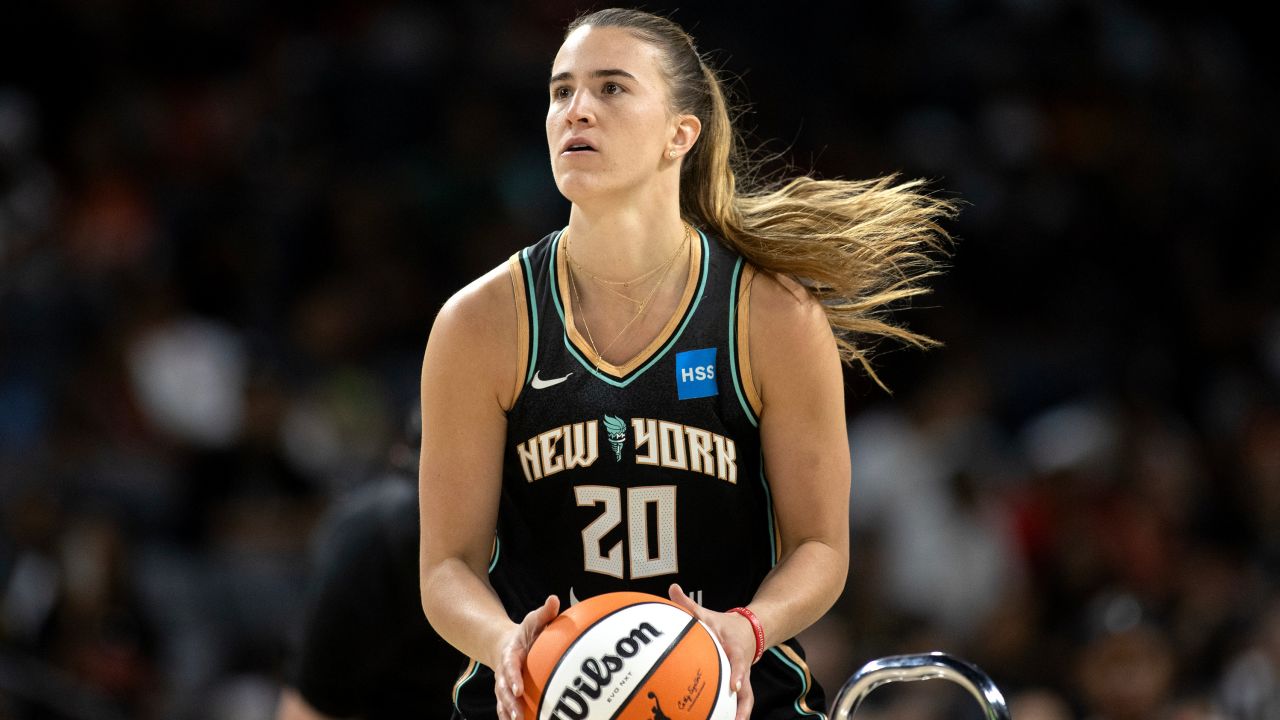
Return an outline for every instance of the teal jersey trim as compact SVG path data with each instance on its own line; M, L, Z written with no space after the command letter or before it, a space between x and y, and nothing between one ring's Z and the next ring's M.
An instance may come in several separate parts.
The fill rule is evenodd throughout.
M731 283L731 296L729 302L729 352L731 364L731 374L736 394L747 418L753 427L758 427L758 420L743 393L739 376L737 358L738 354L737 331L737 302L739 295L739 285L744 259L740 257L735 265Z
M808 693L810 689L804 669L797 665L788 658L777 647L768 649L770 653L779 660L787 667L796 672L800 679L802 687L800 695L794 702L793 706L797 713L802 716L815 717L826 720L826 715L820 712L814 711L806 711L801 708L800 702Z
M765 506L771 553L770 554L770 567L776 566L778 559L777 534L771 492L764 470L763 450L761 450L759 465L760 480L765 494Z
M529 259L529 249L525 248L521 254L521 262L525 273L526 293L526 301L529 309L530 323L530 354L525 383L529 383L534 375L538 354L539 326L531 263Z
M698 308L704 292L709 272L709 253L708 241L702 230L697 230L702 244L702 260L698 287L679 327L668 340L647 362L624 379L619 380L602 373L591 363L579 353L569 338L567 328L562 336L565 347L576 360L591 374L602 381L617 388L625 388L665 356L676 343ZM563 327L565 327L565 315L559 296L556 262L558 247L563 231L554 240L549 256L551 295Z
M493 557L488 567L488 572L492 573L499 561L501 550L500 538L495 538Z
M454 706L458 713L461 714L461 710L458 704L458 699L463 687L471 680L475 677L480 667L480 663L474 662L470 671L465 677L456 683L452 698Z

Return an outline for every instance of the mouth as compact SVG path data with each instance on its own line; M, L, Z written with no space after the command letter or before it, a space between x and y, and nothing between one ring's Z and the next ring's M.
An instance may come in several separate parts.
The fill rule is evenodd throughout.
M566 155L584 153L593 153L598 151L593 146L585 142L575 139L571 139L563 148L562 155Z

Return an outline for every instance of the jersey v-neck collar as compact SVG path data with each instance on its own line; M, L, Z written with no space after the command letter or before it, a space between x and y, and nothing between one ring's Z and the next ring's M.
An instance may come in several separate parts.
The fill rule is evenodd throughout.
M564 329L564 344L574 358L590 373L609 384L619 387L628 385L664 356L676 342L696 310L705 288L709 258L708 240L701 230L697 231L699 241L692 244L685 288L675 312L655 338L635 356L620 366L601 360L599 367L588 359L593 355L588 341L578 332L574 318L567 269L567 258L561 242L565 230L561 230L554 239L548 262L554 303Z

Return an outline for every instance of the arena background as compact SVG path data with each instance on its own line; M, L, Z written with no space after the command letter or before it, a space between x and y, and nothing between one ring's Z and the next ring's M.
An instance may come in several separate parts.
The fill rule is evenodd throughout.
M308 2L67 0L7 5L0 25L0 718L268 718L274 705L306 572L307 536L325 507L381 474L416 396L420 356L435 310L455 289L567 220L550 176L542 126L548 67L574 3ZM1232 3L1144 3L1097 0L857 1L840 5L647 6L683 22L736 83L751 138L806 171L855 178L891 173L932 178L938 191L965 201L950 269L933 294L898 317L947 343L931 353L884 347L876 362L894 396L849 372L854 538L849 589L809 641L816 673L832 690L860 664L880 655L942 648L980 663L1017 704L1016 718L1280 717L1280 246L1272 219L1277 167L1275 44L1268 27ZM866 713L876 717L966 717L963 699L941 690L887 695Z

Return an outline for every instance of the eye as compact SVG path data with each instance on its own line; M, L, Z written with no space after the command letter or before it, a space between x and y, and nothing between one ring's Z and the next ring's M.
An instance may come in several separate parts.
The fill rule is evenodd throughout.
M553 99L563 99L567 98L572 94L570 88L562 85L552 88L551 93Z
M622 86L615 82L606 82L602 87L603 93L608 95L619 94L623 92Z

